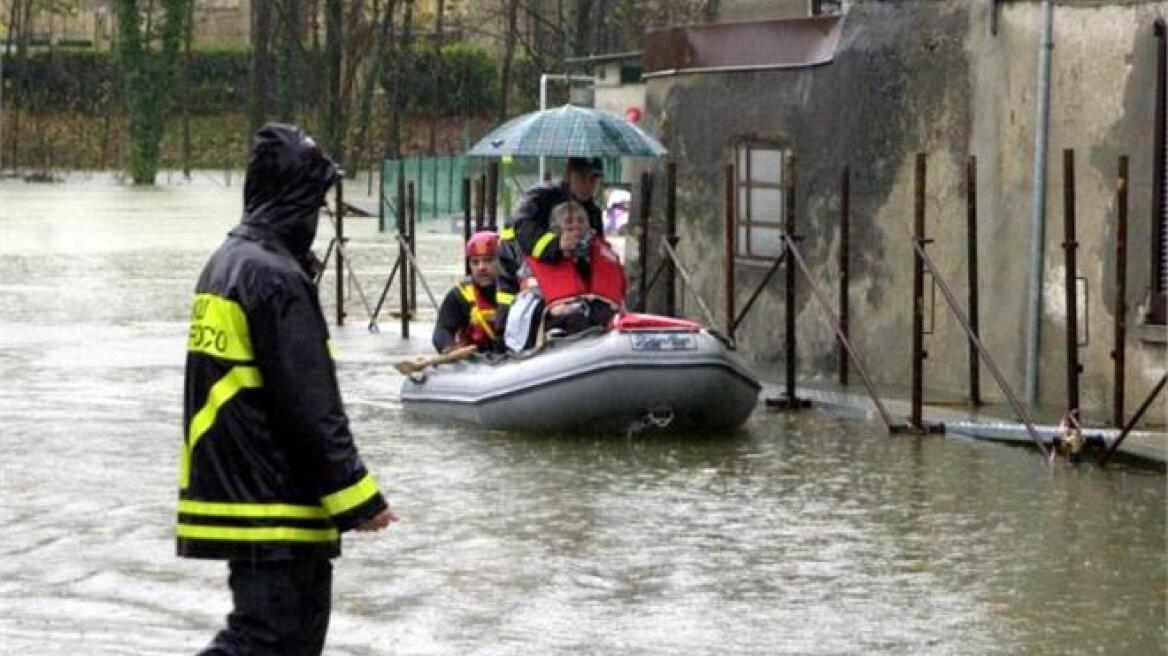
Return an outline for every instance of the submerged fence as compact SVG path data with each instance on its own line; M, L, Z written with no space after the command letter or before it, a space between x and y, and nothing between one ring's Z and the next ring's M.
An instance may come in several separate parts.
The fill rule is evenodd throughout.
M380 189L381 217L380 231L394 231L398 200L398 179L402 179L404 188L410 182L414 183L416 220L420 222L449 221L453 230L466 210L461 190L463 179L482 179L485 187L490 159L462 156L436 156L382 160ZM500 159L498 188L495 194L497 215L503 222L512 213L523 192L540 183L538 157L516 157ZM621 179L622 167L619 159L605 159L605 181L616 182ZM545 170L557 178L564 162L563 158L545 158Z

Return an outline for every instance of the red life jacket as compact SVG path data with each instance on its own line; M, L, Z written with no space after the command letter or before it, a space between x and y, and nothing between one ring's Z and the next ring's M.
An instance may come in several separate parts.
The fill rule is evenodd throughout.
M498 339L492 325L496 312L496 307L495 299L489 299L483 294L481 289L470 281L465 281L459 284L460 294L468 306L470 319L469 323L459 331L457 338L459 343L476 345L481 349L489 346Z
M595 237L590 244L589 259L591 272L590 281L583 280L573 260L563 259L553 264L544 263L532 257L527 257L527 262L537 281L545 302L550 304L556 301L586 295L598 296L607 300L618 306L623 304L625 289L625 272L616 253L606 241L599 237Z

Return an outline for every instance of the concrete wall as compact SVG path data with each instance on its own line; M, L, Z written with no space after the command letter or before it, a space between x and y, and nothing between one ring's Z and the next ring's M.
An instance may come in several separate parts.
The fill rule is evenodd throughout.
M833 64L796 70L661 76L648 80L646 124L662 137L677 165L680 251L723 326L724 170L740 137L766 138L790 147L798 161L798 232L806 236L801 248L826 295L835 302L837 285L839 175L844 166L851 167L851 322L856 344L879 383L893 394L910 383L913 180L915 152L928 152L927 233L937 241L928 248L952 286L965 300L965 168L968 155L978 156L980 287L984 339L1016 391L1024 389L1026 293L1040 7L1035 1L999 4L997 36L990 34L991 1L921 2L857 2L850 7ZM1041 401L1055 407L1065 404L1065 375L1062 231L1062 149L1076 149L1078 215L1079 273L1090 280L1090 344L1083 352L1082 402L1087 418L1100 423L1110 417L1115 208L1114 194L1117 157L1131 156L1128 288L1128 415L1143 398L1165 368L1165 346L1142 339L1139 301L1145 297L1150 279L1151 139L1155 84L1153 20L1168 13L1168 2L1095 2L1056 6L1045 250ZM937 294L936 333L926 339L926 398L962 400L967 390L967 340ZM741 348L766 376L777 377L783 346L781 284L776 276L738 332ZM834 380L836 357L831 330L801 280L797 316L801 377ZM739 305L758 284L765 269L741 264L737 267ZM662 230L664 166L658 163L653 232ZM983 397L1002 398L983 366ZM686 313L697 316L697 305L687 298ZM1163 404L1153 420L1163 423Z

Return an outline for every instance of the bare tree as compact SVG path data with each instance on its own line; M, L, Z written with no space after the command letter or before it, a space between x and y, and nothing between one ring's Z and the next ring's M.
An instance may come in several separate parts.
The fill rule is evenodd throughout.
M517 38L517 21L519 0L506 0L506 22L503 59L501 64L500 83L500 103L496 119L501 122L507 118L508 104L508 99L510 92L512 68Z

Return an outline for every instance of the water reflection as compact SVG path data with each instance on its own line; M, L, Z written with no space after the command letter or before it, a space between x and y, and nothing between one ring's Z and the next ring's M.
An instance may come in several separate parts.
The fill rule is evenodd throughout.
M1047 467L1026 450L941 438L886 437L877 425L838 420L813 411L792 415L757 413L741 431L719 435L529 436L409 422L402 414L392 359L429 349L425 326L406 344L386 317L381 335L369 334L355 300L349 325L336 331L344 392L364 453L404 520L386 535L350 538L337 572L335 611L328 654L808 654L1165 653L1165 488L1162 476L1129 469ZM223 565L175 559L172 540L185 317L197 269L238 215L238 199L221 191L2 186L0 208L0 427L0 519L7 529L0 545L0 654L189 654L208 639L228 608ZM423 255L440 287L460 275L452 238L426 237ZM354 245L369 293L387 272L388 247ZM355 223L357 239L372 241L370 223Z

